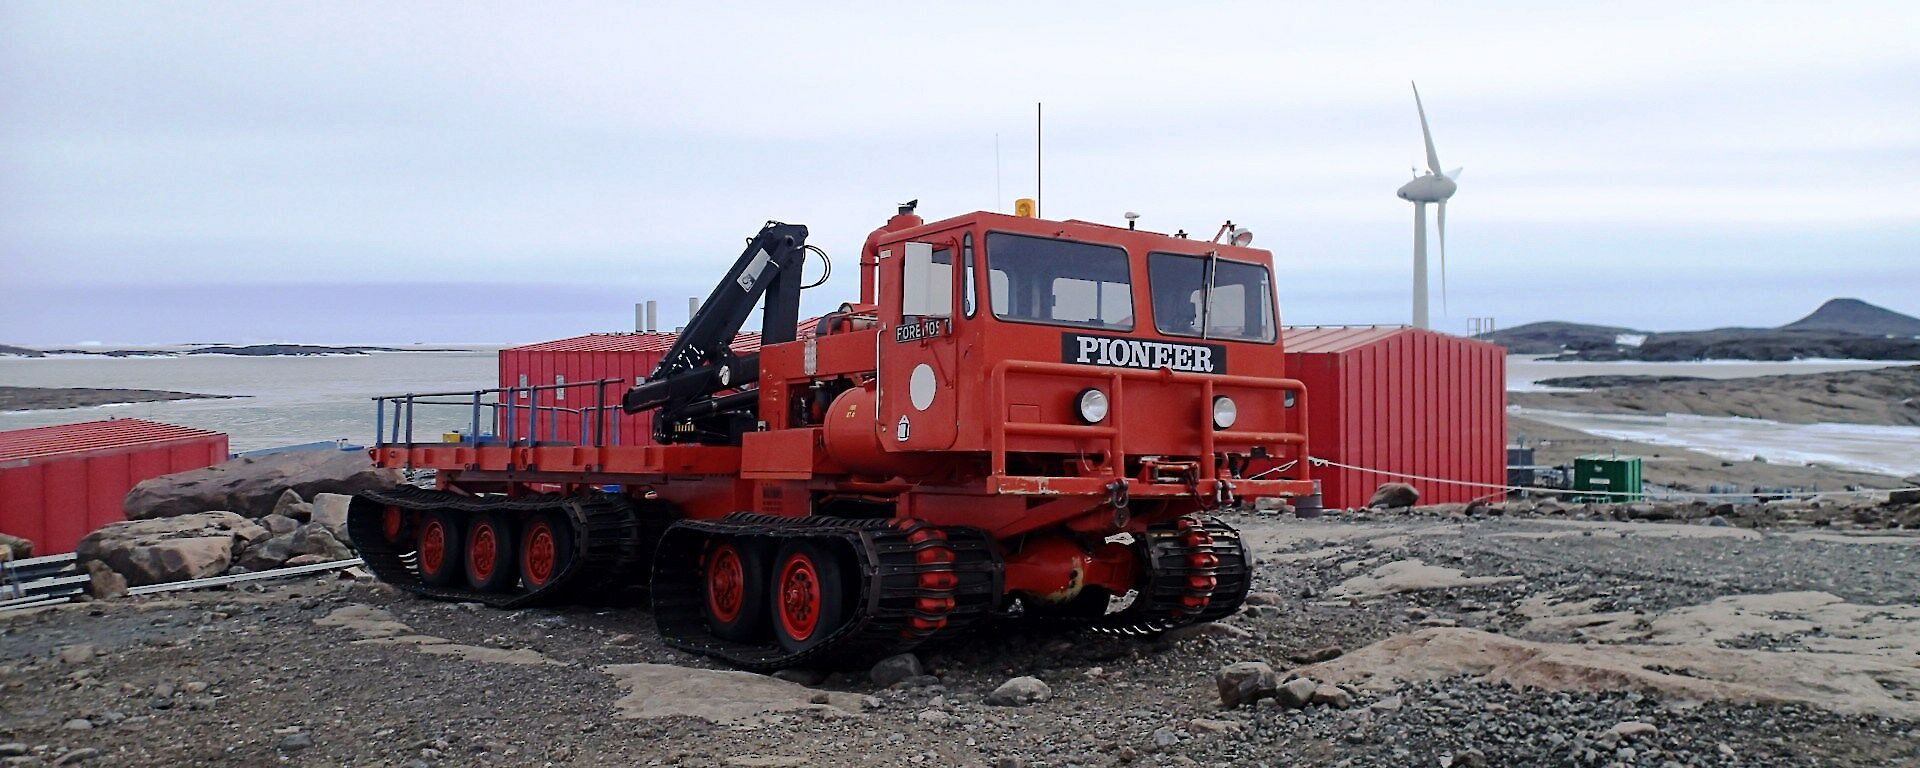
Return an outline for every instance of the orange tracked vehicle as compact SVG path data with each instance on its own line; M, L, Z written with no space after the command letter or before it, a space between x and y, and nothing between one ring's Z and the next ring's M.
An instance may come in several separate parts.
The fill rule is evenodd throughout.
M1249 589L1248 559L1236 531L1207 513L1245 500L1309 495L1304 387L1284 376L1271 259L1229 226L1212 242L1090 223L978 212L927 223L908 204L867 239L860 256L860 299L805 325L798 318L807 229L771 221L751 241L648 378L638 382L607 380L377 398L380 439L371 453L381 467L436 470L435 486L360 494L350 508L350 534L379 578L425 596L513 607L646 586L660 632L670 644L754 670L878 657L1007 613L1037 614L1117 632L1149 633L1232 614ZM457 442L414 441L415 413L424 406L465 410L470 428ZM653 413L649 439L607 433L612 409ZM762 313L760 347L743 352L732 344L755 309ZM1279 469L1251 476L1254 461Z

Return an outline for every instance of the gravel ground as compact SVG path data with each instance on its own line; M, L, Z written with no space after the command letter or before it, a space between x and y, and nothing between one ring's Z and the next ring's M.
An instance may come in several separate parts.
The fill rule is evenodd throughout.
M1739 614L1748 629L1700 642L1733 653L1772 651L1784 675L1801 661L1843 656L1919 668L1920 540L1899 532L1773 531L1643 522L1399 517L1355 518L1236 517L1256 555L1261 605L1214 627L1156 639L1097 636L1008 621L918 654L930 674L882 688L862 670L829 673L815 691L735 673L664 648L640 607L591 606L509 612L411 599L375 584L330 578L289 580L272 586L85 604L0 617L0 762L24 765L653 765L1236 765L1461 766L1546 765L1920 765L1919 692L1883 675L1878 706L1695 699L1635 685L1561 690L1494 679L1482 669L1349 686L1340 706L1222 708L1215 673L1229 663L1264 660L1287 676L1298 660L1366 657L1363 646L1422 632L1479 630L1576 649L1645 643L1627 635L1673 629L1673 616L1723 597L1818 590L1858 610L1860 624L1769 625L1779 614ZM694 715L734 695L762 696L788 710L712 723ZM1543 604L1631 618L1604 625L1627 633L1604 637L1585 625L1535 623ZM1022 706L989 706L988 694L1018 675L1044 680L1051 698ZM629 694L622 671L634 668L681 684ZM1843 654L1824 644L1869 637L1874 648ZM1821 694L1821 679L1786 675L1785 682ZM1410 583L1392 581L1412 559L1425 564ZM1452 568L1471 585L1445 587Z

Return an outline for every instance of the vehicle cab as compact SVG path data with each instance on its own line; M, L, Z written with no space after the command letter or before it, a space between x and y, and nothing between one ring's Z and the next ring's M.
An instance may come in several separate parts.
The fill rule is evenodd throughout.
M874 380L870 446L899 459L945 453L958 472L985 474L991 493L1079 492L1121 479L1183 487L1189 491L1232 492L1213 481L1233 479L1253 457L1296 462L1272 481L1305 481L1304 388L1285 377L1271 254L1261 249L1092 223L977 212L928 223L906 210L869 237L862 260L862 303L822 322L825 334L844 322L863 321L874 329ZM1267 488L1278 491L1310 493L1298 485ZM979 458L974 466L955 453Z

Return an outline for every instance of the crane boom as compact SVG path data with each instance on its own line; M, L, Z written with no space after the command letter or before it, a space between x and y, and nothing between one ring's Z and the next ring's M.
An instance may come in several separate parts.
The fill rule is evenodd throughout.
M719 394L759 380L758 353L735 354L730 346L755 307L764 303L762 318L762 345L794 341L798 326L799 299L808 231L805 226L770 221L749 241L740 256L689 321L646 381L629 390L622 399L622 410L633 413L657 408L654 437L662 442L737 443L740 432L753 427L756 398Z

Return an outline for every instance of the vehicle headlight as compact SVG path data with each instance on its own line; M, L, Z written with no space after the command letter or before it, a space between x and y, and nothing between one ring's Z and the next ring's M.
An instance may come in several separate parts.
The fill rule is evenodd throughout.
M1214 424L1218 429L1229 429L1237 422L1237 404L1228 396L1218 396L1213 399L1212 410L1212 416Z
M1077 398L1077 408L1079 416L1088 424L1096 424L1102 421L1108 416L1110 405L1107 395L1099 389L1089 388L1082 391Z

